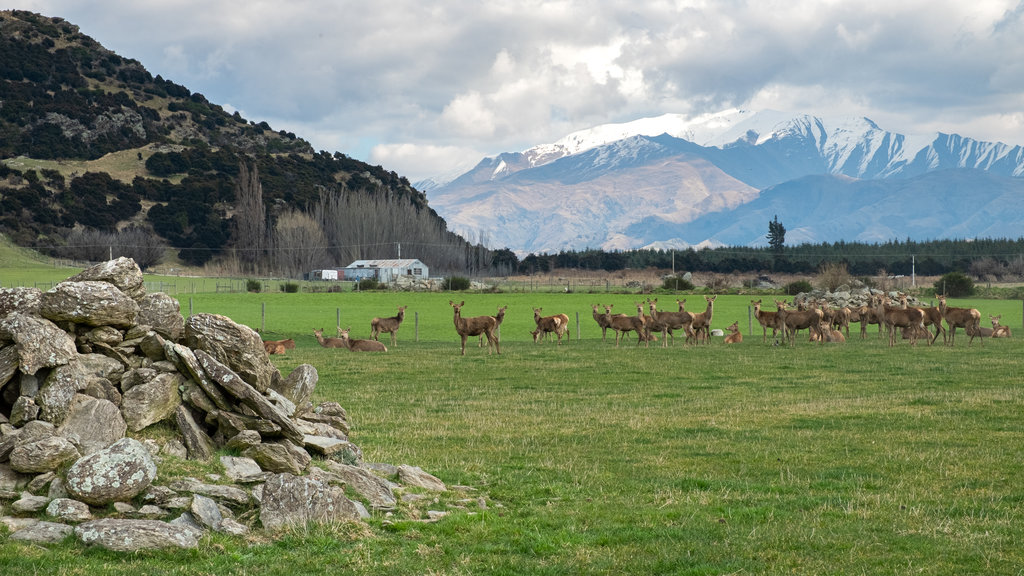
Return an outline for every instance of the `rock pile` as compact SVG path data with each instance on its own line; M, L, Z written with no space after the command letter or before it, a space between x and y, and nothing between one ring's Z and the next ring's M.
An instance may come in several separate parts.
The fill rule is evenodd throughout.
M166 547L194 547L207 530L242 536L258 524L269 530L294 523L365 518L369 508L389 512L397 507L396 489L415 486L425 490L446 491L444 483L416 467L363 464L361 450L348 440L349 426L345 410L336 402L310 403L319 376L314 366L301 365L285 376L271 363L257 332L217 314L199 314L183 319L177 301L163 293L147 294L140 269L133 260L122 258L93 266L44 293L34 288L0 289L0 500L10 501L8 510L0 509L0 521L17 541L58 542L72 534L82 542L117 550ZM207 483L191 477L160 484L159 463L174 457L210 461L220 449L223 471ZM157 424L175 432L164 443L128 437Z

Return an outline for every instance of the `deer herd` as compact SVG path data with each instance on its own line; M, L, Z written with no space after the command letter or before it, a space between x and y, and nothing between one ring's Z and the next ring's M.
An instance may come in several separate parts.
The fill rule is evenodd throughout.
M799 330L807 330L810 340L823 343L844 343L850 336L850 323L860 323L860 339L866 338L869 326L877 324L879 336L887 333L889 346L895 346L897 339L907 339L913 347L922 337L931 346L941 335L945 344L954 345L957 328L963 328L970 345L976 337L983 343L983 338L1007 338L1011 336L1010 328L1000 324L1001 316L989 316L991 328L981 326L981 314L977 309L949 307L944 296L937 296L938 306L925 307L911 306L906 295L900 294L896 302L886 296L873 296L868 304L862 306L834 308L824 301L816 303L798 302L792 307L784 300L775 300L776 310L764 310L760 299L751 301L753 313L762 329L762 343L768 343L768 329L772 330L772 344L787 343L794 346ZM704 296L706 306L702 311L690 312L685 309L686 299L676 299L677 311L659 310L657 298L634 302L635 313L613 313L614 305L592 305L593 318L602 332L602 341L606 341L608 329L613 330L616 348L633 334L638 347L660 339L663 348L675 343L676 331L684 335L686 344L710 343L716 296ZM343 348L356 352L387 352L388 348L379 338L384 334L390 335L391 347L396 345L397 333L405 317L406 306L399 306L396 316L372 318L370 340L350 338L351 328L337 328L337 337L324 337L322 328L313 331L315 338L324 348ZM500 307L495 316L461 316L465 302L448 301L452 309L455 330L461 340L461 354L465 355L466 341L471 336L479 336L481 348L486 338L488 353L501 353L499 329L508 307ZM560 346L563 339L569 340L569 316L563 313L544 315L541 307L532 308L535 326L531 334L535 343L541 342L552 333ZM267 354L284 354L295 347L295 340L262 341ZM744 340L737 320L725 329L724 344L737 344Z

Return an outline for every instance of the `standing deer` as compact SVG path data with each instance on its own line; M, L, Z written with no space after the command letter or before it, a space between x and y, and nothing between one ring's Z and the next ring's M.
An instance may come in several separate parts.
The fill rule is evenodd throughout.
M710 343L710 328L713 317L713 305L718 295L710 297L704 296L708 306L704 312L692 313L692 319L691 326L696 340L704 339L705 342Z
M596 305L592 305L593 315L594 320L596 321L602 332L602 341L605 341L606 335L607 330L610 326L604 313L599 311L600 304Z
M323 328L319 329L314 329L314 335L321 346L327 348L345 348L347 347L340 337L338 338L330 338L332 337L325 338L323 335Z
M645 333L646 329L644 319L642 303L636 303L637 309L637 313L634 317L623 314L612 315L611 311L614 305L605 305L605 315L610 327L615 331L616 339L616 347L619 347L620 337L624 338L626 334L631 331L636 331L638 335L637 347L641 341L645 341ZM650 347L648 340L646 346Z
M391 338L391 345L395 347L396 341L396 333L404 319L407 306L399 306L397 316L382 318L376 317L371 320L371 337L375 340L379 340L380 333L389 333Z
M884 325L877 316L875 309L869 305L864 305L851 309L850 322L859 322L861 326L860 333L861 339L866 339L866 334L868 325L875 324L879 326L879 336L881 336L882 329Z
M995 316L990 315L990 319L993 331L992 338L1011 338L1011 332L1009 327L1000 325L1001 315Z
M692 332L692 314L685 310L685 299L676 301L679 307L679 312L668 312L657 310L657 299L649 300L650 315L654 321L651 329L662 332L662 337L663 347L668 347L668 342L667 338L671 337L674 345L674 330L682 329L687 336L687 340Z
M758 300L751 300L755 316L763 329L763 337L762 342L766 343L767 328L771 327L773 330L773 340L779 331L781 324L777 312L762 310L762 302L759 298Z
M884 322L889 335L889 347L895 346L896 340L896 328L907 328L909 332L909 339L912 346L916 346L916 341L921 330L926 330L923 323L924 319L924 314L920 309L911 307L905 308L890 306L886 297L878 298L875 309L878 315Z
M776 300L777 313L781 326L784 339L788 338L790 342L791 346L795 346L796 331L803 329L808 329L811 335L811 340L816 340L820 338L820 325L823 318L823 314L820 310L815 308L804 310L787 310L785 302Z
M563 337L567 330L568 318L565 314L561 314L544 317L541 316L542 308L533 308L536 329L531 333L535 343L542 339L548 333L556 333L558 340L558 345L560 345Z
M387 352L387 347L382 343L376 340L352 339L349 337L350 327L340 331L340 337L345 347L354 352L360 351Z
M495 334L500 337L500 326L504 319L507 308L507 306L499 307L496 315L492 317L495 321ZM484 344L485 335L480 333L478 347L482 348Z
M725 329L730 333L725 336L724 343L727 344L741 343L743 338L738 325L738 321L734 322Z
M453 301L448 301L454 311L453 323L457 332L461 338L461 354L465 356L465 347L468 336L477 336L482 335L486 336L488 343L488 354L492 354L491 349L493 345L499 355L500 353L500 344L496 335L497 321L495 317L489 316L481 316L466 318L461 317L461 309L466 302L463 301L456 305Z
M980 328L980 312L976 309L960 308L947 306L945 295L939 295L937 298L939 303L938 307L943 318L946 322L949 328L949 336L948 345L955 345L955 335L957 327L962 327L967 331L969 325L971 328L969 344L973 343L974 336L978 335L983 345L983 337Z
M930 326L935 326L935 334L932 338L931 333L925 332L925 337L930 337L929 345L933 344L941 333L945 342L948 338L946 330L942 324L943 318L939 308L935 306L929 307L915 307L923 312L923 322L925 327ZM900 301L901 307L909 307L908 298L906 294L900 294Z

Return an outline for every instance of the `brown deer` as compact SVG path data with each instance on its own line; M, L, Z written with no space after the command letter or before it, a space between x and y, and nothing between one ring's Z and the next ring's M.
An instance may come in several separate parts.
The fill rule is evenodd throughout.
M507 306L499 307L496 315L492 317L495 321L495 334L500 337L500 326L504 319L507 308ZM482 348L484 344L485 335L480 333L478 347Z
M294 349L295 344L293 339L287 339L283 340L279 340L275 341L271 340L263 340L263 344L265 349L269 355L280 354L285 354L287 349Z
M606 316L604 312L599 311L600 304L592 305L592 314L594 319L597 323L602 332L602 341L605 341L607 330L610 326L607 321Z
M382 318L378 317L373 318L371 322L371 336L373 340L379 340L380 333L389 333L391 338L391 345L396 346L396 334L404 319L407 306L398 306L398 312L395 316Z
M738 321L734 322L725 329L730 333L725 336L724 341L725 344L731 344L742 343L743 337L738 325Z
M925 327L932 326L936 327L934 336L927 332L922 336L930 338L929 345L933 345L941 332L945 342L948 338L946 330L942 324L943 318L938 306L932 306L930 307L915 307L922 311L924 317L923 320ZM907 294L900 294L900 305L905 308L909 306Z
M633 331L637 332L638 336L637 346L639 346L640 342L645 341L645 334L646 330L643 312L643 308L641 303L636 303L637 309L637 314L633 316L622 314L618 314L612 315L611 311L614 305L605 305L605 316L610 328L615 331L616 339L616 347L619 347L620 337L623 339L628 332ZM649 347L649 340L646 345Z
M327 348L348 348L339 336L339 338L330 338L332 337L325 338L323 335L323 330L322 328L318 330L314 328L314 335L321 346Z
M902 308L889 305L889 299L885 297L877 298L875 308L878 315L884 322L889 335L889 347L895 346L896 340L896 328L907 328L911 346L915 346L919 335L924 328L924 314L920 309L912 307Z
M949 328L949 335L948 345L955 345L955 335L957 327L963 327L966 331L969 325L971 327L969 346L973 341L974 337L978 336L983 345L983 335L980 326L980 312L976 309L960 308L947 306L947 301L945 295L938 295L939 309L942 316Z
M812 340L816 340L820 338L820 325L823 318L823 314L821 310L814 308L803 310L788 310L785 301L780 301L776 300L777 312L784 339L788 338L790 342L791 346L795 346L795 339L797 331L803 329L809 330Z
M710 297L704 297L707 302L707 309L703 312L692 313L692 318L691 327L695 336L696 341L703 339L706 343L710 343L710 328L713 317L713 305L718 295Z
M1001 315L995 316L990 315L990 319L992 326L993 333L992 334L992 338L1011 338L1011 331L1009 327L1000 325Z
M351 327L340 331L340 337L346 348L354 352L387 352L387 348L383 343L376 340L362 339L351 339L349 335Z
M832 321L826 320L823 319L819 326L820 342L823 343L846 343L846 338L842 331L833 327Z
M496 333L497 321L495 317L489 316L481 316L466 318L461 317L461 309L466 302L463 301L456 305L453 301L448 301L454 311L453 323L457 332L461 338L461 354L465 356L465 347L468 336L477 336L482 335L486 336L488 343L488 354L491 354L492 345L500 355L500 344Z
M661 332L662 336L663 348L668 346L668 337L671 337L674 345L674 330L682 329L688 338L692 331L692 314L685 310L685 299L676 301L679 307L679 312L668 312L657 310L657 299L653 299L648 302L651 317L654 321L650 329Z
M535 343L541 340L548 333L556 333L558 340L560 346L563 335L567 332L568 316L561 314L549 316L545 317L541 316L542 308L533 308L536 329L531 333Z
M863 305L851 309L850 322L859 322L861 327L860 332L861 339L866 339L866 333L869 325L874 324L879 325L879 336L881 336L882 330L884 323L878 318L874 308L869 305Z
M757 300L751 300L755 316L763 329L763 337L762 342L766 344L767 330L770 326L773 330L773 340L781 329L781 324L777 312L771 311L766 311L762 309L762 302L760 298Z

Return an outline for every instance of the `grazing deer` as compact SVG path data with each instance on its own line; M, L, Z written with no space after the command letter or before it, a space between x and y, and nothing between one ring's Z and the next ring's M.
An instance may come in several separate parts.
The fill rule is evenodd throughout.
M1011 338L1011 332L1009 327L1000 325L1001 315L995 316L990 315L990 319L992 326L993 333L992 334L992 338Z
M453 301L448 301L454 311L453 323L457 332L461 338L461 354L465 356L465 349L466 341L469 336L477 336L482 335L486 336L488 344L488 354L491 354L492 344L499 355L500 353L500 344L496 332L498 322L496 318L491 316L481 316L466 318L461 317L461 309L466 302L463 301L456 305Z
M595 321L596 321L602 332L602 341L605 341L607 330L610 326L607 321L605 313L599 311L600 304L596 305L592 305L592 314Z
M808 329L811 335L812 340L816 340L820 338L820 325L823 319L823 315L822 311L817 309L799 310L788 310L785 301L780 301L776 300L777 312L784 340L788 338L790 342L791 346L795 346L795 339L797 331L803 329Z
M541 340L548 333L556 333L558 340L560 346L563 335L567 332L568 316L561 314L544 317L541 314L542 308L533 308L536 329L531 333L535 343Z
M637 314L633 316L622 314L612 315L611 311L614 305L605 305L605 315L610 327L615 331L616 339L616 347L619 347L620 337L624 338L627 333L631 331L636 331L638 335L637 346L646 339L644 338L646 329L644 319L642 303L636 303L637 307ZM648 340L646 346L650 347Z
M763 329L763 337L762 342L766 344L766 338L767 330L770 326L773 330L773 340L776 336L781 328L781 323L777 312L762 310L762 302L760 298L757 300L751 300L755 316Z
M376 317L371 320L371 336L373 340L379 340L380 333L389 333L391 338L391 345L396 346L396 334L404 319L407 306L398 306L398 312L395 316L382 318Z
M387 352L387 347L382 343L376 340L352 339L349 337L350 327L340 331L340 337L346 348L354 352Z
M674 330L682 329L689 340L689 335L692 334L692 314L685 310L685 299L676 301L679 307L679 312L664 312L657 309L657 299L653 299L648 302L651 317L654 321L650 330L660 331L662 335L663 348L668 346L668 337L672 338L674 344Z
M725 336L724 341L725 344L730 344L741 343L743 338L738 325L738 321L734 322L725 329L730 333Z
M946 330L942 325L943 317L938 307L933 306L931 307L914 307L922 311L923 315L923 322L925 327L932 326L936 327L934 336L927 332L922 336L930 338L929 345L933 345L941 332L945 342L948 338ZM908 298L906 294L900 294L900 303L901 307L905 308L909 307Z
M691 325L695 338L698 342L702 339L709 344L710 340L710 328L713 317L713 305L718 295L710 297L704 297L707 302L707 309L703 312L692 313L692 320Z
M976 309L949 307L948 308L945 295L938 295L939 309L942 316L949 328L949 336L948 345L955 345L955 335L957 327L963 327L966 331L969 326L971 327L969 345L973 342L974 337L979 336L983 345L983 335L980 326L980 312Z
M875 308L878 315L884 322L889 335L889 347L895 346L896 340L896 328L908 328L911 346L915 346L919 335L924 328L924 314L920 309L912 307L902 308L891 306L887 297L878 298Z
M314 335L321 346L327 348L345 348L347 347L341 338L327 338L323 337L323 330L322 328L318 330L314 328Z

